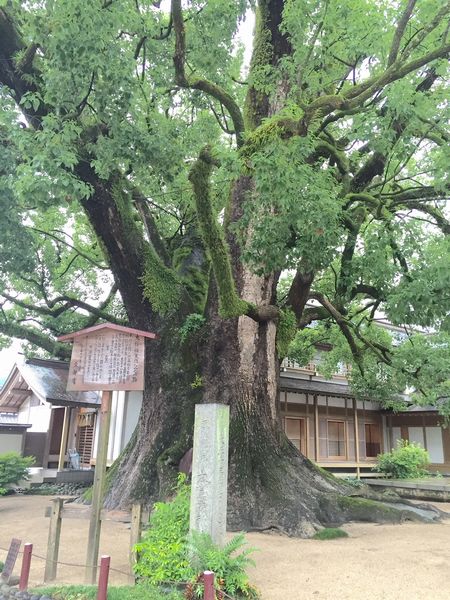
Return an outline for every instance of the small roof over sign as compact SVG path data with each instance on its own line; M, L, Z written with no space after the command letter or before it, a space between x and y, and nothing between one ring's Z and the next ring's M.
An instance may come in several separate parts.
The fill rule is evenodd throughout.
M61 342L68 342L72 341L76 338L105 329L131 334L152 339L156 339L158 336L154 333L149 332L115 324L111 323L103 323L98 325L87 328L68 334L58 337L57 340Z

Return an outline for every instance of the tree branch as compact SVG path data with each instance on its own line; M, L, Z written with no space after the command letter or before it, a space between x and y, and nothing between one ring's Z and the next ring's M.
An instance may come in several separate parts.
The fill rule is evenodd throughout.
M53 356L62 359L69 359L71 354L71 349L65 344L59 343L51 339L46 335L40 332L35 328L31 328L15 323L0 321L0 333L12 338L16 338L25 340L34 345L43 349Z
M242 137L245 129L243 117L238 105L230 94L221 87L214 83L205 79L192 76L186 76L185 67L186 60L185 55L186 40L184 23L181 5L181 0L172 0L171 6L171 10L174 32L175 30L175 52L173 58L176 82L180 87L200 90L216 99L225 106L232 119L238 147L243 143Z
M109 270L109 267L100 263L99 263L77 248L63 239L60 238L49 232L34 227L30 227L31 230L41 234L54 240L64 245L77 253L81 257L97 268L103 270Z
M88 303L70 296L66 295L59 296L47 302L48 307L38 306L19 299L4 291L0 293L1 296L13 304L32 312L44 316L48 316L54 318L58 317L72 308L79 308L85 310L93 315L98 319L101 319L118 324L127 324L122 320L117 318L102 309L111 301L111 294L114 295L118 288L114 285L108 296L107 302L99 307L92 306ZM63 303L65 304L54 309L55 305Z
M394 35L387 63L388 67L396 61L401 41L407 25L409 21L415 6L417 0L408 0L407 5L398 23L398 25Z
M355 361L362 375L364 375L364 370L362 362L362 357L361 350L357 345L352 334L348 321L344 317L323 294L316 292L311 292L309 297L318 301L328 312L332 316L348 343Z

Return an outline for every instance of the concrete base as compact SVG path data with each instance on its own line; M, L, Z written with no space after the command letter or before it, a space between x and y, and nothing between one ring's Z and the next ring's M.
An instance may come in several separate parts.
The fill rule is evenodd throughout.
M403 498L416 499L434 501L442 501L446 502L450 501L450 478L430 478L432 479L414 480L366 480L362 479L362 481L377 491L383 492L389 490L393 491Z
M94 479L94 470L88 469L86 470L66 470L57 472L56 477L56 483L79 483L92 484Z

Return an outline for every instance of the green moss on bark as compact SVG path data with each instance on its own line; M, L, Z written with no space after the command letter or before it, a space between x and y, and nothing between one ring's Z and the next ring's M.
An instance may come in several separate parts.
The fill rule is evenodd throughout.
M210 256L217 285L219 298L219 314L224 318L236 317L245 314L249 308L248 303L238 297L232 273L231 262L226 243L221 229L213 213L210 195L210 177L214 163L213 159L210 154L209 149L204 149L192 168L189 177L194 189L195 203L203 241Z
M144 250L144 274L141 279L143 286L143 292L144 296L152 305L155 311L162 315L165 315L175 311L179 307L181 300L181 286L179 281L173 270L165 266L154 250L149 247Z
M289 346L295 335L297 330L296 321L296 317L293 311L289 309L280 310L280 314L277 328L276 345L278 357L281 359L287 355Z

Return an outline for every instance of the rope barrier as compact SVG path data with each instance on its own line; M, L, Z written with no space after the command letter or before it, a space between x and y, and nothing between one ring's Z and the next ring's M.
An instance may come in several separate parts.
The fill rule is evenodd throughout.
M75 563L70 563L62 561L56 561L48 560L47 558L33 552L32 557L55 564L65 566L79 568L85 568L92 565L79 564ZM161 585L184 586L192 584L192 582L184 581L173 581L167 580L161 582ZM215 588L215 592L221 597L230 600L237 600L232 596L231 596L221 589ZM130 578L130 572L126 572L116 568L110 566L109 570L123 575ZM0 550L7 552L10 550L1 546L0 545ZM23 550L19 550L17 554L23 554ZM96 565L100 569L100 563Z

